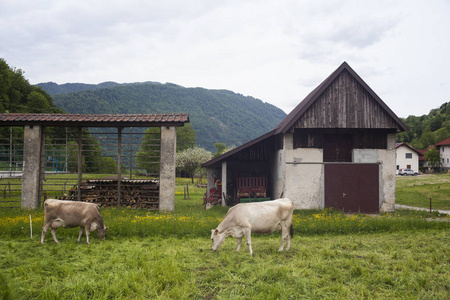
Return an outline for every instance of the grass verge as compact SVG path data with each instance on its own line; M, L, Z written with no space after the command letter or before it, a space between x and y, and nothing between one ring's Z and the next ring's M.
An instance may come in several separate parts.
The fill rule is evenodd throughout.
M397 176L396 181L396 204L399 204L418 207L429 208L430 206L430 197L432 209L450 210L450 174L429 174L431 175L409 176Z
M289 252L278 252L280 237L279 233L253 236L252 244L255 255L250 257L246 245L237 253L235 239L228 237L218 252L211 251L210 230L218 225L227 211L226 207L215 207L207 212L201 205L202 189L190 185L190 199L184 199L185 181L177 180L176 195L176 213L164 213L125 209L107 208L101 210L106 224L109 228L105 241L100 241L93 235L91 245L76 243L78 229L58 229L57 234L61 244L55 244L48 233L45 246L39 243L43 218L43 210L28 211L15 209L0 211L0 299L236 299L450 299L450 216L419 211L399 210L394 213L375 216L360 214L348 215L332 210L316 210L294 211L294 235Z
M292 241L292 249L287 252L277 252L280 237L256 235L253 239L254 257L248 254L246 246L237 253L235 240L229 237L218 252L211 251L209 238L195 237L135 237L109 237L104 241L93 240L91 245L77 243L73 240L64 240L59 246L51 242L41 246L38 241L19 238L0 241L0 246L3 250L0 254L0 294L5 299L115 299L119 298L138 299L342 299L447 299L450 295L450 239L448 232L440 230L388 233L306 236L296 236Z

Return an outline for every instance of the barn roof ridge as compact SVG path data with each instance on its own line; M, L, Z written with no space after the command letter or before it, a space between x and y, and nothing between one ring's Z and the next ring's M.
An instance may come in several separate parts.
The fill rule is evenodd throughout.
M312 91L277 125L274 129L276 133L286 133L294 124L319 97L332 82L346 69L357 81L374 99L396 122L404 131L410 131L407 127L372 89L365 82L348 64L345 60L336 70L332 73L320 84Z

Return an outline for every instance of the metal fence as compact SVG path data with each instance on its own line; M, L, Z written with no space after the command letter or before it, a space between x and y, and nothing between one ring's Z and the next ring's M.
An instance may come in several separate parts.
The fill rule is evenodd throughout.
M41 152L40 171L41 176L40 195L41 204L46 198L52 198L94 202L102 206L109 206L113 205L139 208L158 209L159 200L160 133L159 128L152 128L145 132L143 128L94 128L46 128L44 148ZM0 180L1 193L0 198L0 207L21 207L23 154L23 134L11 134L9 138L0 139L0 159L1 163ZM11 132L18 130L11 127Z

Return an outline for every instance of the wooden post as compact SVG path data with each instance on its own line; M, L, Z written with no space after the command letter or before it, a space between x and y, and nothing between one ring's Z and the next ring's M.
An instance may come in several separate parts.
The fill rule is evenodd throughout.
M187 198L188 200L189 198L189 187L187 182L186 184Z

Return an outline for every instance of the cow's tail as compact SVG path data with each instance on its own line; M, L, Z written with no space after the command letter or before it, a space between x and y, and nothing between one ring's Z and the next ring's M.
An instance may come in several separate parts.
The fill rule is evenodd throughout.
M293 238L294 234L293 225L291 222L290 229L290 237Z

